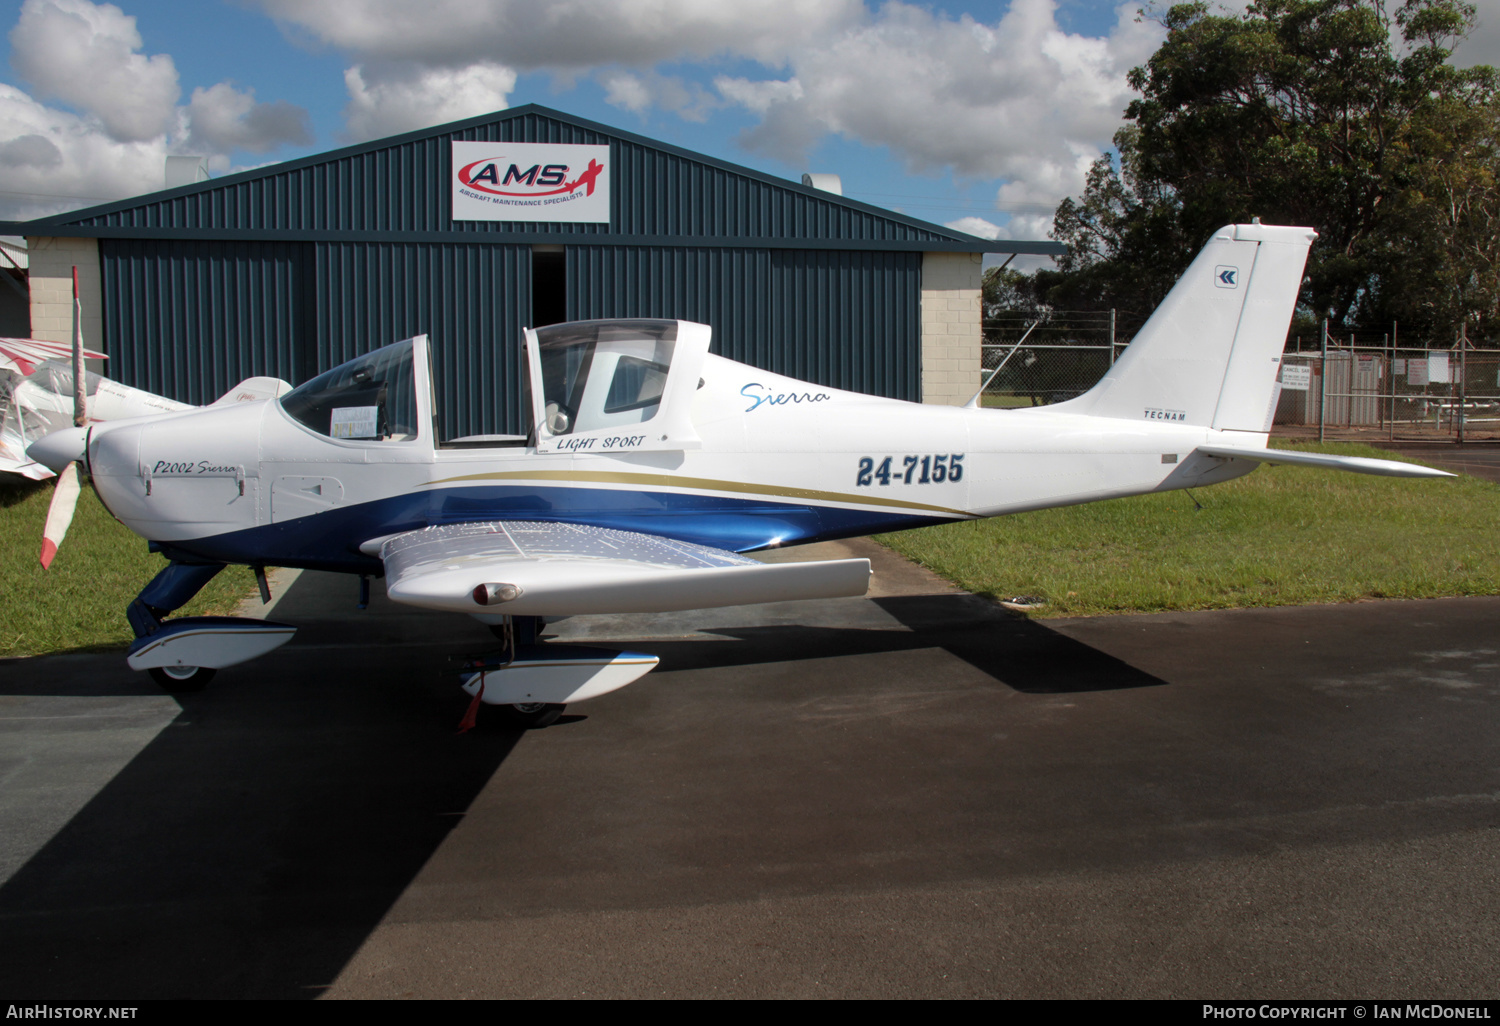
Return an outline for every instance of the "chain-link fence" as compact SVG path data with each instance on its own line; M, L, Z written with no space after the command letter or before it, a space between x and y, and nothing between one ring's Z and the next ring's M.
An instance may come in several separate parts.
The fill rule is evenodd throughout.
M982 406L1005 407L1047 405L1073 398L1090 389L1108 370L1123 347L1120 326L1114 313L1053 311L1045 318L1005 315L984 321Z
M1339 440L1377 439L1470 441L1500 438L1500 350L1472 348L1464 339L1455 344L1397 345L1398 325L1337 340L1315 329L1311 336L1289 337L1280 375L1281 391L1274 420L1276 433ZM1082 395L1107 372L1140 325L1125 325L1114 313L1051 311L1043 318L1006 314L984 321L982 405L992 407L1049 405Z
M1385 439L1391 440L1470 441L1500 438L1500 351L1466 349L1433 349L1359 344L1355 342L1312 352L1289 352L1283 357L1282 390L1275 418L1277 433L1350 440Z

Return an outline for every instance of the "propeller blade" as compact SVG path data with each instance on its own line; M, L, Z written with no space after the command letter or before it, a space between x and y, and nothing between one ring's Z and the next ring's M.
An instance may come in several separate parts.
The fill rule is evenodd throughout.
M81 489L78 462L72 462L67 464L59 474L45 524L40 560L44 569L49 568L66 533L73 517Z

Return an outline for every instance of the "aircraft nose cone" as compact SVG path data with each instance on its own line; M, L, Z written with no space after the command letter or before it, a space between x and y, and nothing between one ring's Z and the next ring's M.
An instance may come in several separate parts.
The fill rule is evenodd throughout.
M29 458L49 468L55 473L60 473L69 462L84 460L88 429L79 427L70 427L51 432L28 447L27 454Z

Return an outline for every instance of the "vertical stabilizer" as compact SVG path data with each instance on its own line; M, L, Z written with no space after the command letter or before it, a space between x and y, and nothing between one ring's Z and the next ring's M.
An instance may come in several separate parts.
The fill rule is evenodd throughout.
M1273 416L1281 354L1298 295L1308 250L1317 233L1310 228L1232 224L1216 232L1109 372L1095 388L1070 405L1072 409L1095 416L1166 421L1237 431L1266 432Z

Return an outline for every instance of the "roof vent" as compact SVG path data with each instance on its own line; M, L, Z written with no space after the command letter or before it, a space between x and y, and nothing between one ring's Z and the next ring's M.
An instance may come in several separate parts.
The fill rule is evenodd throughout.
M211 176L208 167L208 158L204 156L167 156L165 163L165 188L170 189L209 181Z
M804 173L802 177L802 185L810 187L842 196L842 183L839 175L823 173Z

